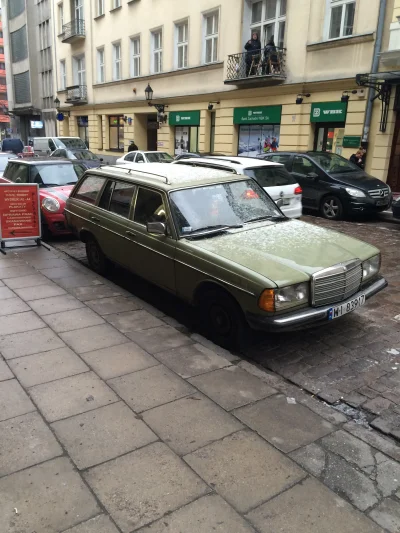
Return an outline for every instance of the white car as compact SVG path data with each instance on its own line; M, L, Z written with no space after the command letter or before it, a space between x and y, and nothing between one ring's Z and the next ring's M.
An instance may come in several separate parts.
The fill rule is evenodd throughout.
M134 163L160 163L170 163L174 160L172 156L166 152L154 151L132 151L125 154L122 158L117 159L116 164Z
M250 177L256 180L276 203L287 217L292 218L299 218L302 214L302 190L300 186L293 177L282 164L268 162L251 158L235 156L217 156L215 157L185 159L173 162L173 164L183 164L195 166L203 166L223 170L228 170L237 174L242 174Z
M17 157L15 154L8 152L0 152L0 177L2 177L9 160L12 159L17 159Z

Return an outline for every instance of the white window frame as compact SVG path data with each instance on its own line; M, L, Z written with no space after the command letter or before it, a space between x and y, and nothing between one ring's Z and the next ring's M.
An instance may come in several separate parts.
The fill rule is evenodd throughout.
M74 18L77 20L84 20L84 0L74 0Z
M266 28L269 26L274 25L274 29L273 33L275 45L278 47L284 47L286 30L287 4L289 0L286 0L286 9L285 14L281 15L281 6L284 0L277 0L275 16L273 17L267 18L267 4L268 0L262 0L262 10L261 21L252 22L252 6L261 0L255 0L251 3L249 16L250 24L250 30L249 35L246 41L251 38L251 34L255 31L259 34L259 38L263 48L267 44L268 38L266 38ZM282 23L285 23L285 29L282 42L279 42L279 28Z
M122 78L122 53L121 42L115 42L117 43L113 43L112 47L113 53L113 81L120 81Z
M64 20L64 6L62 2L58 4L58 20L59 30L59 34L62 34L63 32Z
M64 60L60 60L60 90L66 90L67 82L66 62L65 58Z
M175 68L179 69L188 68L188 55L189 33L189 23L188 19L175 23L175 52L174 56L175 60ZM183 39L181 42L179 39L179 34L180 28L183 28ZM182 65L179 64L180 58L180 53L182 54L183 60Z
M97 83L104 83L105 81L105 50L104 46L97 49Z
M163 33L162 28L151 30L151 72L155 74L163 72Z
M120 7L121 5L121 0L112 0L112 9L116 9Z
M218 61L219 32L220 22L220 13L219 8L215 10L209 11L203 14L203 55L203 64L210 64L214 63ZM207 34L207 19L217 17L217 25L214 18L213 24L213 28L214 32L208 35ZM207 61L207 44L208 40L212 42L211 46L212 48L211 61ZM217 28L214 27L217 26Z
M96 0L96 6L97 16L101 16L105 14L105 0Z
M86 56L82 55L80 56L76 56L73 58L74 64L74 85L85 86L86 86L86 66L85 57Z
M354 17L352 33L348 35L344 35L344 25L346 14L346 5L351 4L355 4L355 12L357 7L357 0L326 0L326 12L324 30L324 36L325 40L331 40L343 38L350 37L354 34L354 29L355 15ZM330 30L332 14L332 10L336 7L340 7L338 6L342 6L340 33L339 37L330 37Z
M141 39L139 34L130 38L130 73L131 77L136 77L140 76L141 66ZM135 43L137 43L137 47L135 47Z

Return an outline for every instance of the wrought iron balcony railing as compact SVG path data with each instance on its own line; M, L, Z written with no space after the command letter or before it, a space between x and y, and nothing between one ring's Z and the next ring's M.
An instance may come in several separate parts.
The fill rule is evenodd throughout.
M88 99L87 94L87 85L75 85L66 88L67 93L66 96L66 102L74 104L83 104L87 103Z
M73 42L74 40L81 39L85 37L85 21L82 19L75 19L70 22L62 26L62 42Z
M269 51L260 50L260 53L248 52L229 55L227 63L227 77L224 83L227 84L251 85L255 82L263 80L267 85L269 80L271 84L282 83L286 78L285 65L286 53L286 49L280 48L276 48Z

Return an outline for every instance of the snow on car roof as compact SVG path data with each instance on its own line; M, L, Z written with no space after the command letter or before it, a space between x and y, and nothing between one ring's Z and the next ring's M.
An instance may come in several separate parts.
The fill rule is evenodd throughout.
M201 162L218 165L218 164L225 165L228 167L233 169L238 168L239 165L246 168L252 168L262 166L282 166L284 165L275 162L271 162L263 160L253 158L234 156L217 156L213 157L188 158L183 160L182 164L190 162L201 164Z

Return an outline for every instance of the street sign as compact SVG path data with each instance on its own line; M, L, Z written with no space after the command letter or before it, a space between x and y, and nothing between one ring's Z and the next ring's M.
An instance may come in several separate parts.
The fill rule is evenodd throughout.
M14 240L36 240L41 238L40 203L38 184L3 184L0 184L0 239L2 247L4 247L4 242Z

